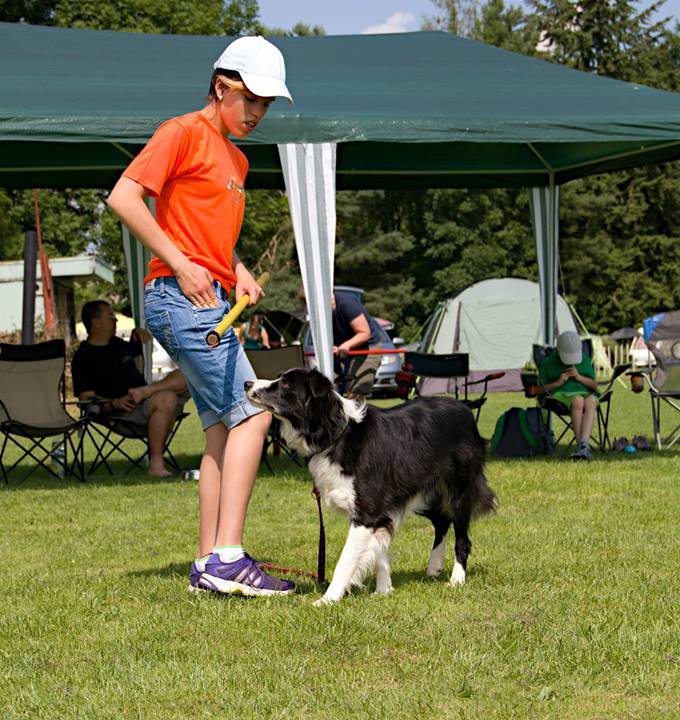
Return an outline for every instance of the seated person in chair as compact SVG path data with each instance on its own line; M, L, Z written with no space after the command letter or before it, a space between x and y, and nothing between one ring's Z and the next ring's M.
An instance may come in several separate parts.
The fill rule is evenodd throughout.
M101 412L147 427L149 444L149 475L164 477L171 475L164 466L163 453L165 443L178 413L188 398L188 386L179 369L172 372L159 382L147 384L134 359L142 355L142 341L152 338L146 330L135 328L128 343L116 336L116 317L110 305L105 301L97 300L84 304L81 313L82 321L88 333L87 339L81 343L72 360L72 376L75 395L81 400L93 398L106 398L106 402L101 402Z
M589 357L583 355L581 339L575 331L567 331L560 334L557 341L556 350L545 357L539 366L539 377L542 385L538 392L549 393L550 397L560 402L570 409L573 430L576 443L576 449L571 457L575 459L590 460L592 456L589 443L593 428L598 400L594 367Z
M270 349L269 337L267 331L262 323L262 316L256 312L250 319L241 325L237 332L241 344L246 350L257 349Z
M339 376L347 375L348 379L344 393L364 396L370 394L376 374L382 359L380 355L356 355L347 364L348 352L353 351L382 348L375 325L375 321L362 304L352 293L339 291L333 293L331 297L333 340L333 352L336 359L335 370ZM300 287L299 298L305 302L304 288Z

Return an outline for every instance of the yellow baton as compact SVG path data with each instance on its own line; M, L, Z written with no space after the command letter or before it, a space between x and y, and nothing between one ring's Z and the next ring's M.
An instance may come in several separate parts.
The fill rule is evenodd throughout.
M210 331L206 337L207 344L212 347L219 345L222 337L227 330L236 320L241 313L250 303L250 298L248 294L244 294L241 298L213 330ZM263 288L267 285L270 279L270 273L264 272L256 281L259 286Z

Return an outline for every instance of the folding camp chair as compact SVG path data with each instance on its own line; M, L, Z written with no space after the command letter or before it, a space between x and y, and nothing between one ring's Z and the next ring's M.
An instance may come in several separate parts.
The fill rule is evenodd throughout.
M656 365L629 373L633 376L644 377L648 386L652 407L653 431L658 449L669 448L680 440L680 423L663 438L661 430L661 415L662 401L667 408L680 412L680 310L666 313L651 319L655 321L660 318L645 342L656 360Z
M468 382L469 370L469 355L465 353L437 354L429 354L413 352L406 352L402 369L398 376L398 381L402 386L401 390L401 397L407 397L410 390L414 390L416 395L421 393L417 382L424 377L444 378L454 380L453 387L453 394L455 398L460 400L474 412L476 421L478 421L481 409L485 402L489 382L504 376L504 372L491 373L480 379L472 382ZM468 391L470 387L483 384L483 389L480 396L474 399L468 398ZM409 381L409 373L412 379Z
M305 367L303 349L301 345L291 345L268 350L251 349L245 351L249 361L258 379L274 380L281 373L292 368L301 368ZM300 465L296 452L290 449L281 436L280 427L280 422L277 418L273 418L262 452L262 458L271 473L272 468L267 455L270 446L275 453L282 449L289 459Z
M629 368L631 364L622 364L615 367L609 380L597 382L603 388L597 391L599 401L596 412L596 445L599 450L606 451L611 448L608 426L613 390L613 383ZM552 397L550 393L540 392L539 386L538 405L553 415L562 423L561 430L554 445L558 446L560 442L572 428L571 412L569 407L556 398ZM541 383L540 376L540 364L549 355L555 352L555 348L549 346L533 345L533 357L539 376L539 384ZM590 359L593 355L592 341L586 337L582 342L582 350ZM568 452L574 442L573 434L564 452Z
M114 474L107 460L117 451L131 463L124 475L135 469L146 471L149 451L148 425L136 423L114 414L101 414L99 409L102 399L98 399L99 403L95 400L90 400L83 404L84 417L86 421L85 432L95 446L95 457L88 469L88 474L92 474L103 464L110 474ZM170 446L181 424L190 413L179 411L163 448L164 459L174 471L179 472L181 468L171 450ZM142 449L141 454L128 452L129 441L135 441L136 447Z
M69 473L84 481L81 432L84 422L71 417L65 410L64 370L65 366L65 344L63 340L58 339L33 345L0 344L0 429L3 439L0 455L0 467L5 483L9 483L9 475L25 457L29 457L37 463L22 479L27 479L40 465L57 479ZM20 448L20 457L8 468L5 463L5 453L9 445ZM48 441L56 446L54 450L46 445Z

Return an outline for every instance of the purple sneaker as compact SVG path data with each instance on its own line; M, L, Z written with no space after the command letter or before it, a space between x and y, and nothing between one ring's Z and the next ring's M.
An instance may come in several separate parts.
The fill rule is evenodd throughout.
M190 579L189 592L198 592L206 590L206 588L200 587L199 582L203 573L198 567L195 561L191 563L190 574Z
M265 596L287 594L293 593L295 586L293 582L269 575L247 554L235 561L226 563L221 560L218 554L214 553L207 560L205 570L199 577L195 586L198 589L203 589L226 594L241 594L249 596Z

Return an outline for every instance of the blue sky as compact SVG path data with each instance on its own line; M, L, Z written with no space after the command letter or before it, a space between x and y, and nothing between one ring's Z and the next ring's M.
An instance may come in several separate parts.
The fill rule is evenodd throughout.
M260 20L269 27L291 28L298 20L311 25L321 24L328 34L356 34L366 32L402 32L419 30L423 17L437 14L437 7L429 0L259 0ZM673 16L680 21L680 0L667 0L664 14ZM507 5L520 4L519 0L506 0ZM648 0L644 0L644 6L651 4Z

